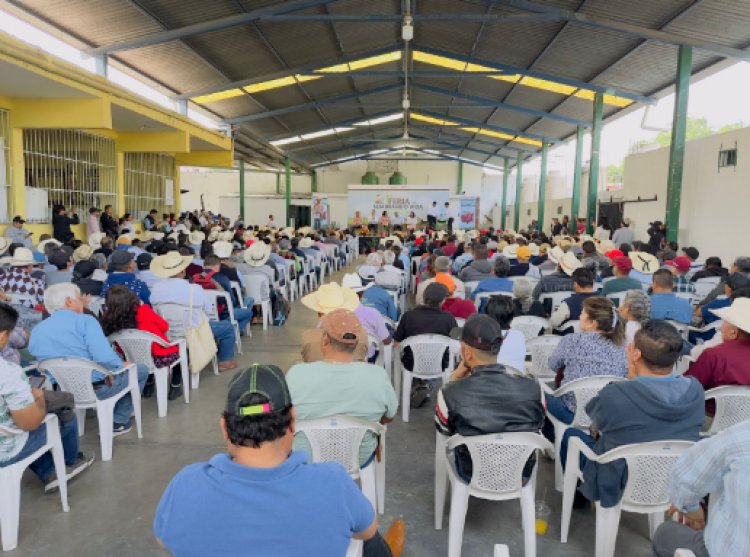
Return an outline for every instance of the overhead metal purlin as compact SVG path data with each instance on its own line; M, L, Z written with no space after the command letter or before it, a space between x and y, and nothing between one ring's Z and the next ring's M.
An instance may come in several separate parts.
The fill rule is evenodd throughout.
M548 147L545 142L542 147L540 176L539 179L538 202L538 211L537 222L538 230L544 231L545 215L546 187L547 175L547 169Z
M506 158L504 161L503 169L502 186L501 211L501 229L505 230L506 224L507 202L507 191L509 179L510 171L510 160Z
M258 20L265 16L292 12L318 6L329 3L336 0L292 0L261 8L244 13L202 22L187 26L153 33L103 46L84 50L85 54L92 56L104 55L159 44L200 34L207 33L241 25L245 25Z
M682 184L686 135L688 102L692 61L692 48L685 46L681 46L678 55L674 108L670 147L669 165L667 191L666 216L665 220L667 241L678 241L681 202Z
M520 210L522 191L522 178L523 156L520 152L517 157L516 170L516 192L514 204L514 228L517 232L519 230L520 222Z
M578 126L576 134L575 156L573 180L573 187L571 205L571 218L574 224L579 215L582 174L583 143L584 141L584 127Z
M591 137L591 148L589 170L588 197L587 206L587 229L589 234L593 234L596 227L597 203L599 176L600 149L601 139L603 108L603 95L598 92L595 96L593 104L593 121Z

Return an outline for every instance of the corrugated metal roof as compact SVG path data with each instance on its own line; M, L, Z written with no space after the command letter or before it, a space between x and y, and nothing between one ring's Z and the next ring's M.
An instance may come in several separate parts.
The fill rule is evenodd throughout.
M334 64L341 58L357 59L378 51L403 49L399 21L367 21L368 16L401 15L402 0L338 0L292 13L314 17L304 23L265 20L201 34L173 41L116 53L115 57L181 95L235 81L256 80L288 71ZM502 14L514 16L531 13L485 0L430 0L416 3L416 16L453 16L453 20L416 21L412 48L435 49L461 60L472 59L539 71L545 79L567 78L646 95L661 91L675 80L677 47L575 22L530 20L486 21L460 21L460 17ZM96 0L12 0L14 4L95 47L272 6L285 6L280 0ZM588 121L591 117L591 101L481 76L441 75L454 70L417 61L411 69L433 75L410 77L411 106L427 105L431 113L468 120L559 139L574 134L575 125L505 109L488 106L467 108L467 100L417 88L419 84ZM750 2L733 0L531 0L541 7L554 7L654 30L662 29L686 38L739 48L750 46ZM402 61L395 61L366 68L352 75L323 78L274 88L255 94L205 104L219 117L230 118L259 113L402 82ZM262 148L267 156L280 157L278 150L246 139L245 133L264 140L328 127L360 116L400 111L402 86L392 90L321 107L322 114L312 107L239 125L241 150ZM416 133L490 152L502 147L502 140L413 124ZM311 162L322 161L327 150L350 147L350 141L321 137L322 147L300 151ZM696 48L693 54L694 72L722 60L714 53ZM363 139L398 134L401 122L358 132ZM313 20L328 14L361 17L357 23ZM604 114L613 114L617 108L607 105Z

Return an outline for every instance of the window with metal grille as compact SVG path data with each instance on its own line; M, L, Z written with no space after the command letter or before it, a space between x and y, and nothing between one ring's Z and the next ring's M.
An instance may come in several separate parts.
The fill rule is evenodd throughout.
M102 208L108 204L116 207L116 157L114 140L78 130L34 129L23 131L25 178L27 190L27 200L43 199L44 195L35 197L28 187L47 195L46 208L27 202L27 219L31 222L49 222L51 218L51 208L58 204L77 211L84 222L90 207Z
M719 168L728 167L737 167L737 147L725 150L723 149L719 151L719 159L718 164Z
M156 153L125 153L125 206L124 211L131 213L135 220L141 220L153 209L158 210L160 219L162 214L174 212L174 196L175 160L173 156Z
M0 223L6 223L10 221L12 209L10 193L11 175L11 164L10 151L11 133L9 121L9 111L0 109Z

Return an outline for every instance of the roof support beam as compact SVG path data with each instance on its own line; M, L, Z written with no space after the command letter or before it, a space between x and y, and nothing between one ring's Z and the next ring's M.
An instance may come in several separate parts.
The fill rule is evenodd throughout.
M586 121L554 114L548 112L535 110L516 105L476 96L459 93L443 88L417 83L412 84L412 89L418 89L453 97L471 102L473 106L495 107L528 114L540 117L559 121L575 125L589 126L591 124ZM462 108L462 105L452 105L457 108Z
M145 35L140 37L86 50L86 54L94 56L109 54L163 43L196 35L247 24L261 19L265 16L279 15L330 3L336 0L295 0L280 3L239 14L202 22L180 28L167 30Z
M229 124L236 124L264 119L292 113L316 108L320 105L339 103L340 102L355 99L359 97L389 91L400 87L401 83L394 83L383 86L348 94L331 97L278 109L228 119L224 121ZM399 111L402 109L396 104L394 104L394 111Z
M608 30L667 44L693 47L727 58L750 61L750 52L742 49L729 47L714 42L698 40L671 32L649 28L609 18L586 14L552 6L539 4L528 0L505 0L503 4L513 8L520 9L536 13L540 13L558 17L560 21L568 21L584 25Z
M465 62L483 66L509 74L516 74L543 79L578 88L617 96L647 104L655 104L656 100L652 98L629 91L563 77L547 73L474 58L470 58L462 55L447 51L415 45L415 50L421 51ZM477 74L475 72L471 72L465 75Z
M549 143L561 143L558 139L547 137L531 133L522 132L511 129L483 123L479 121L434 113L429 111L422 111L424 115L437 119L456 122L460 125L455 128L466 127L477 127L492 131L496 131L502 133ZM454 126L447 126L449 128Z
M413 22L423 22L446 21L453 23L518 23L560 21L560 16L555 14L537 13L526 13L523 14L412 14ZM258 19L263 22L307 23L312 22L345 23L370 23L385 22L402 23L404 18L401 14L371 14L363 15L341 14L297 15L288 14L259 17Z

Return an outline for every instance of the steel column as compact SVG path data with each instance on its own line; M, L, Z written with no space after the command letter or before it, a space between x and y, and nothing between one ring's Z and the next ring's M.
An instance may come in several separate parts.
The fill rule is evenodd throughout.
M571 219L574 224L579 215L580 197L582 174L582 160L583 152L584 130L584 126L578 126L576 136L575 162L574 168L573 187L571 207Z
M311 177L311 191L312 193L316 193L318 191L317 186L317 172L313 170Z
M501 229L505 230L506 224L506 215L507 205L506 207L507 199L507 192L510 170L510 160L506 158L504 161L503 171L502 190L501 213Z
M593 120L591 146L587 211L587 227L589 234L593 233L596 226L597 205L597 201L599 178L599 168L601 135L603 111L603 93L596 93L593 102Z
M240 206L240 215L244 223L245 217L245 161L242 159L240 159L239 164L239 184Z
M667 192L667 207L665 223L668 241L677 241L679 233L679 224L681 201L681 193L684 157L689 89L692 64L692 47L682 46L679 49L673 120L671 137Z
M279 194L281 193L281 187L280 182L281 176L280 172L277 172L276 175L276 193Z
M289 157L285 157L285 167L286 189L285 193L286 195L286 227L291 226L291 163Z
M546 190L547 168L547 163L548 147L546 143L542 145L541 163L541 167L539 184L538 203L538 230L544 230L545 204Z
M458 164L457 190L457 194L460 195L463 193L463 161L459 161Z
M514 207L514 229L518 232L520 221L520 210L522 187L522 175L523 155L519 152L517 156L516 175L516 193Z

